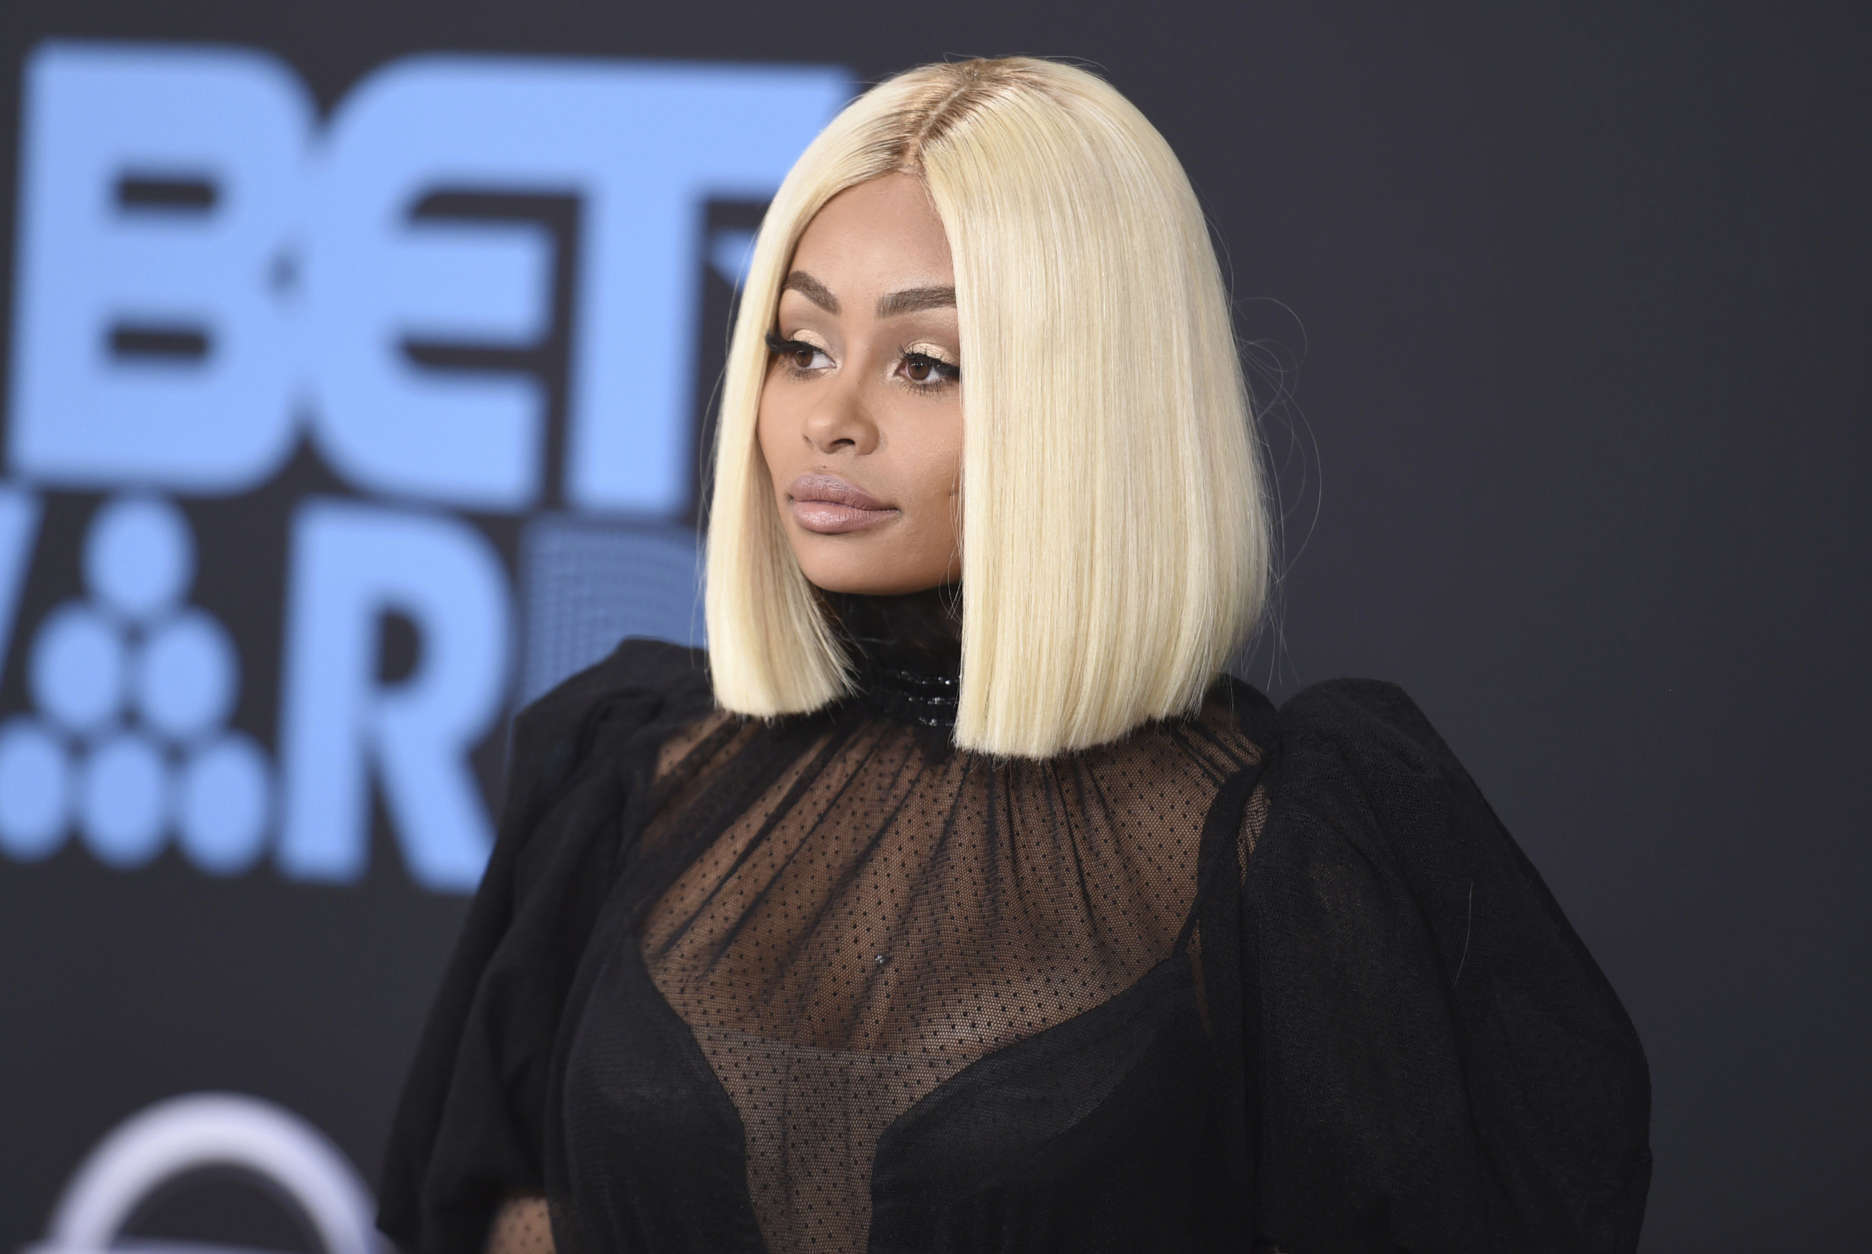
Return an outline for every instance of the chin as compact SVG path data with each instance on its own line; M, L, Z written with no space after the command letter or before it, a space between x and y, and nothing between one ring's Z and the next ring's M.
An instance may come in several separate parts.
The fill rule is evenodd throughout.
M881 578L855 577L837 577L815 578L809 576L809 582L822 591L864 595L882 595L905 590L898 586L899 581Z
M822 591L863 595L889 595L921 590L944 582L941 571L924 578L912 574L907 577L901 565L885 560L864 563L864 570L845 566L829 569L802 563L802 568L809 582Z

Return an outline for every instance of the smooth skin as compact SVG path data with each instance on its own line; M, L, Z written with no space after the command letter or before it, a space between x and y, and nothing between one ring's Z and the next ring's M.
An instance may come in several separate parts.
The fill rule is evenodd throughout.
M916 591L960 579L960 475L962 462L961 349L947 234L920 180L895 172L848 188L829 200L810 221L796 246L771 330L789 346L772 352L760 399L757 432L784 530L809 582L828 591L881 595ZM834 475L896 510L876 525L836 535L809 531L793 517L789 487L802 472Z

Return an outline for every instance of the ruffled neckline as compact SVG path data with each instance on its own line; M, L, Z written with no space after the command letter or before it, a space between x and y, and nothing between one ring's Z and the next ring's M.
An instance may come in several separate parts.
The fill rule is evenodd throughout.
M947 583L904 594L860 594L818 590L834 630L845 644L856 666L856 699L879 714L931 727L953 728L959 690L961 642L961 584Z

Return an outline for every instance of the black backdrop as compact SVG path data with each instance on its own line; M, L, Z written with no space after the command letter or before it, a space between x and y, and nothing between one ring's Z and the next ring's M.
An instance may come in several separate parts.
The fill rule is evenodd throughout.
M160 51L247 50L306 92L314 134L377 72L430 52L484 55L495 76L577 57L635 83L650 62L705 64L792 97L764 158L790 162L788 125L883 73L938 56L1019 52L1076 57L1107 74L1181 153L1223 243L1284 500L1282 618L1243 672L1277 697L1319 677L1367 673L1404 683L1444 732L1544 875L1631 1010L1653 1063L1655 1169L1646 1250L1867 1249L1866 924L1866 564L1852 504L1867 417L1864 18L1849 5L1578 4L1078 6L1053 14L977 0L933 6L249 3L9 0L0 19L0 342L7 346L0 545L0 1250L112 1218L136 1233L296 1249L345 1248L342 1216L374 1174L392 1099L462 909L475 825L435 820L496 789L502 712L622 628L697 639L691 564L706 397L719 360L738 240L759 214L758 186L691 195L669 397L628 421L676 436L662 493L579 489L567 419L597 237L576 187L454 179L410 216L534 224L548 300L528 334L467 330L398 349L428 380L530 378L541 391L537 489L507 502L370 482L297 427L260 475L191 483L248 419L147 475L70 438L92 393L27 354L46 344L97 374L150 357L214 362L227 329L179 294L167 311L117 303L118 321L60 322L134 268L78 200L26 231L27 186L55 186L59 155L27 140L98 122L94 80L73 78L62 131L21 105L48 38L122 76ZM393 761L375 700L451 655L481 696L420 726L466 728L453 785L434 753ZM115 185L117 211L207 215L242 204L159 162ZM102 1152L115 1128L159 1109L181 1172L137 1184ZM430 591L357 591L349 556L381 549L383 572L460 568ZM329 361L276 368L270 405L315 410ZM289 676L293 656L314 676L348 656L360 702L323 705ZM250 282L322 281L291 241ZM424 624L475 607L485 627L441 648ZM252 163L268 161L265 127L232 109ZM660 123L654 109L614 133L619 154ZM204 1092L243 1096L225 1109L157 1105ZM355 810L349 853L315 834ZM342 355L316 328L282 352ZM297 1146L298 1177L254 1146ZM315 1240L302 1217L324 1205L329 1231ZM210 250L174 273L235 263ZM495 264L478 291L505 300Z

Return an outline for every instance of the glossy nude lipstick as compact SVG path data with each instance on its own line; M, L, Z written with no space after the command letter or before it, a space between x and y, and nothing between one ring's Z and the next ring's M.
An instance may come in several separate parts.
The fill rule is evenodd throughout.
M789 487L789 508L795 521L805 529L824 534L837 534L860 530L874 526L898 515L900 511L883 503L849 483L834 476L817 473L807 473L797 477Z

